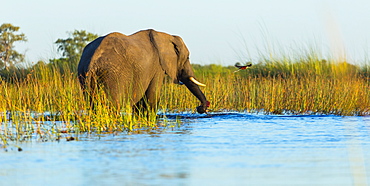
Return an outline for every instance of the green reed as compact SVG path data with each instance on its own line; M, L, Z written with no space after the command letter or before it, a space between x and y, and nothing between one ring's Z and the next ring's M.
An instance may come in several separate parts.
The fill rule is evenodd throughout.
M305 58L300 58L295 61L288 58L284 58L280 60L272 60L257 64L251 68L244 71L234 72L236 68L225 68L218 72L212 72L203 69L197 72L199 79L208 85L204 89L207 98L211 103L211 110L215 111L222 110L253 111L269 114L324 114L347 115L370 115L370 90L369 77L364 73L368 67L360 67L344 62L328 61L308 56ZM172 85L168 84L168 94L172 95L172 100L178 100L165 106L170 109L187 108L195 108L197 101L186 90L177 88Z
M4 146L6 141L22 141L32 137L42 140L56 140L60 138L64 135L77 135L82 132L96 133L131 132L141 128L152 128L156 126L156 113L152 112L146 112L144 118L143 113L133 114L131 107L125 106L121 108L115 108L102 89L95 96L94 109L91 109L80 87L76 74L66 70L62 73L58 68L43 66L32 70L21 79L12 79L2 80L0 86L0 139Z
M347 115L370 115L370 97L369 66L360 67L345 62L330 60L323 60L313 55L293 58L285 57L277 60L265 59L246 70L235 72L236 67L224 67L215 65L205 66L194 65L197 79L208 85L202 89L211 103L210 110L215 112L228 110L239 111L260 112L266 114L324 114ZM158 118L155 112L132 114L132 108L127 104L117 109L110 101L103 90L99 90L94 96L94 109L90 109L90 103L87 102L79 84L76 73L48 66L39 66L30 70L25 74L16 78L2 78L0 85L0 143L0 147L5 146L7 141L21 141L36 137L39 140L57 140L69 135L76 135L87 132L92 133L136 132L144 128L150 129L157 127ZM162 88L159 110L166 113L171 112L196 112L195 108L201 103L183 86L170 83L165 83Z

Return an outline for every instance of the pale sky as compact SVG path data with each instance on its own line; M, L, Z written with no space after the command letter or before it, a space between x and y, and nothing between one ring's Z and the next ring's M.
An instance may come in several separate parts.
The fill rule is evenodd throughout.
M116 31L129 35L139 30L151 28L171 34L181 36L187 45L191 53L191 63L233 65L237 60L257 62L261 56L268 56L272 53L302 53L305 48L315 48L325 57L333 55L343 48L347 56L349 62L359 63L365 60L369 52L370 26L370 0L223 0L193 0L181 1L171 0L132 0L128 1L116 0L90 0L86 1L72 0L55 1L49 0L6 0L1 5L0 24L7 23L22 27L20 31L27 36L29 42L16 44L18 51L26 54L26 58L28 62L46 61L50 58L58 57L54 43L59 38L68 38L67 32L81 29L101 35Z

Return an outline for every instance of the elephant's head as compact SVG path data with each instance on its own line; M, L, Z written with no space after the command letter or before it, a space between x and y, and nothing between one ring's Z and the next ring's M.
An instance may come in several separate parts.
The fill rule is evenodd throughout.
M159 60L162 68L165 72L168 75L172 78L174 83L181 83L185 84L187 88L191 91L191 93L199 99L202 104L196 108L199 113L205 113L209 104L204 95L198 86L206 86L194 79L194 73L190 64L189 57L189 51L180 36L175 36L160 32L157 32L153 30L149 30L149 34L151 42L158 53Z

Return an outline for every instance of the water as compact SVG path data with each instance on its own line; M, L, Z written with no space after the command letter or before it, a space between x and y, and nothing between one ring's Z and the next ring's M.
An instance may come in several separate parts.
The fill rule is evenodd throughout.
M182 122L181 126L164 128L142 134L92 135L79 136L79 140L71 141L62 140L59 142L31 142L18 144L24 150L20 152L14 149L0 150L0 185L347 185L370 184L370 117L346 117L319 115L297 116L272 116L243 113L215 113L209 116L186 114L178 114L168 115L169 119L180 118Z

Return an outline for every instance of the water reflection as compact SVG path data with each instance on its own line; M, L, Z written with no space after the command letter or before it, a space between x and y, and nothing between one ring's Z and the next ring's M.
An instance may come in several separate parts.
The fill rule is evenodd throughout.
M347 117L310 115L306 116L271 116L243 113L215 113L210 115L188 114L181 114L165 115L168 120L181 120L181 126L165 127L138 134L124 134L80 135L78 141L42 142L22 143L23 152L12 151L0 152L0 185L48 184L97 185L276 185L341 185L364 184L369 183L370 147L370 117Z

